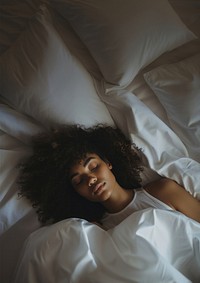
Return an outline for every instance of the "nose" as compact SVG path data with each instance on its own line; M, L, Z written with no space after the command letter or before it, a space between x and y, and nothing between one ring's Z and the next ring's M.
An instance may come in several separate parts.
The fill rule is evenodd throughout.
M96 183L97 179L95 176L88 176L88 184L90 188L94 183Z

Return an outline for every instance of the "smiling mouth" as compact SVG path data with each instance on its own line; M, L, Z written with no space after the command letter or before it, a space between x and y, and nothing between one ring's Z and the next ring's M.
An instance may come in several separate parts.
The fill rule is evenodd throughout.
M105 185L105 182L101 183L97 183L99 184L95 185L92 191L92 193L93 195L97 195L101 193Z

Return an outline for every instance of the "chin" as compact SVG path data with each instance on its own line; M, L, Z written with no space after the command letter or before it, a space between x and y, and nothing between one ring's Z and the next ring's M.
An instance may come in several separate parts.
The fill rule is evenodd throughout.
M101 202L105 202L106 201L110 198L111 194L109 191L105 191L103 192L98 196L98 200Z

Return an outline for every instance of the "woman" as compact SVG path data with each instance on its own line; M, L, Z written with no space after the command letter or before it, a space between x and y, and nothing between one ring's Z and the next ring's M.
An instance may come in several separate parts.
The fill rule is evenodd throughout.
M142 163L138 153L140 149L124 136L120 130L108 126L100 125L87 129L77 125L73 126L61 126L55 131L35 137L33 140L33 155L20 166L21 170L19 179L20 191L20 195L27 197L36 208L39 216L39 220L44 224L50 222L56 222L66 218L75 217L83 218L89 221L101 223L105 229L111 228L119 223L134 211L148 207L177 210L197 221L200 222L200 202L189 194L188 192L174 181L164 178L146 185L144 188L141 188L141 181L140 174L142 170Z

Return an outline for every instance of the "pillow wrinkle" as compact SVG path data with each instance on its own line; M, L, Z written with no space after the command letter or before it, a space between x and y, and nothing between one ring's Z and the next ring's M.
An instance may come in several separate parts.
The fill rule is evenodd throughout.
M162 65L144 74L144 79L153 91L163 106L167 114L172 128L185 144L189 153L195 160L199 160L200 156L199 144L200 130L200 113L199 109L200 101L200 53L196 54L176 63Z
M116 88L127 87L142 68L148 65L164 53L186 43L196 38L194 34L184 25L167 0L132 0L120 1L110 0L106 1L92 0L77 1L75 0L50 0L51 5L70 23L74 30L81 39L90 52L92 56L97 63L104 78L108 85L116 86Z
M98 91L103 91L102 82L96 81L95 86L93 79L78 60L78 59L71 54L62 38L53 24L51 13L45 5L42 5L40 10L27 27L26 31L18 39L14 48L10 48L0 59L1 89L1 96L3 101L17 110L32 117L46 127L51 127L55 124L61 123L68 124L81 124L90 126L99 123L115 125L105 105L99 98Z

